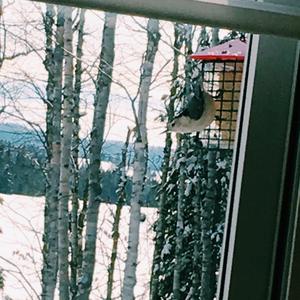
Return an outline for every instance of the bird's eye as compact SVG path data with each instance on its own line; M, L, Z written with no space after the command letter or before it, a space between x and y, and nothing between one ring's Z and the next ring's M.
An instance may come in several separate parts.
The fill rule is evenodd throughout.
M172 127L176 126L175 125L175 121L172 121L171 124Z

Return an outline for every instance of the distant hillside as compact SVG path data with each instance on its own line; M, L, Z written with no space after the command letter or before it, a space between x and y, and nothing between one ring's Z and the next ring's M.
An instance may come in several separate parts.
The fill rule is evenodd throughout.
M12 143L16 146L20 146L26 144L30 144L38 147L42 147L43 146L36 132L25 127L21 125L13 123L2 123L4 124L0 124L0 140L6 141Z
M15 146L30 145L40 148L44 147L36 132L21 125L13 123L5 123L0 125L0 140L2 140L11 143ZM107 140L103 146L102 160L112 162L117 165L120 161L121 156L121 152L123 145L123 141L117 141ZM162 160L163 154L163 148L150 146L149 149L149 166L150 170L156 170L160 168ZM129 148L129 154L132 159L133 157L133 149L132 144ZM83 157L83 150L81 147L80 154ZM87 147L88 141L83 142Z

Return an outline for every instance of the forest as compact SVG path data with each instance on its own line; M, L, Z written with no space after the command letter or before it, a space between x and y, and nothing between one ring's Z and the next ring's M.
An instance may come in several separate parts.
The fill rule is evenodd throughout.
M11 268L13 264L1 251L0 260L0 286L4 299L82 299L152 299L190 299L213 300L216 296L232 157L232 148L208 147L198 133L172 133L168 129L177 114L187 103L196 86L203 84L200 72L199 62L191 59L190 54L242 37L243 33L214 28L120 15L108 12L98 12L49 4L45 5L27 1L8 1L0 1L0 194L0 212L7 201L24 195L43 205L43 231L37 233L41 246L39 263L32 263L29 268L38 269L38 289L33 289L19 269L15 276ZM144 263L140 253L143 227L146 223L151 232L148 251L151 258L144 294L139 295L136 286L140 283L137 268ZM100 232L104 222L102 210L105 205L109 205L111 213L108 232L110 246L107 250L98 246ZM12 298L4 292L12 274L23 284L19 297ZM105 253L107 259L103 279L95 278L98 260ZM123 235L125 215L128 214L127 233ZM118 260L122 261L120 281L116 280L119 270ZM5 231L6 223L1 223L0 240ZM96 294L100 284L105 292ZM154 221L147 216L154 211Z
M34 196L44 196L46 189L46 181L43 170L46 163L46 154L45 149L36 137L35 132L29 130L14 124L0 124L0 193L9 194L16 194ZM111 203L116 203L117 199L117 189L120 173L117 167L120 163L121 159L121 155L122 143L117 141L109 141L103 148L101 155L101 161L107 164L102 168L101 175L102 187L101 196L104 202ZM158 184L157 178L157 174L162 158L162 148L158 147L149 147L149 157L156 165L149 165L144 191L144 206L156 206L155 195L155 190ZM80 149L80 156L82 160L78 170L78 194L80 199L82 199L87 185L88 171L87 165L85 162L84 151ZM126 186L126 204L129 201L132 189L132 181L129 177ZM133 156L132 146L128 151L129 158Z

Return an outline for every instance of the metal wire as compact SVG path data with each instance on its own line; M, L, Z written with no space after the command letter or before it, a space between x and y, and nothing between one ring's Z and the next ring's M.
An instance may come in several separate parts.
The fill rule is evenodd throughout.
M240 93L241 82L243 69L243 63L239 61L201 61L201 68L203 76L203 85L205 90L214 97L215 97L216 115L215 121L201 133L200 137L204 147L211 149L225 149L232 150L234 145L237 121Z

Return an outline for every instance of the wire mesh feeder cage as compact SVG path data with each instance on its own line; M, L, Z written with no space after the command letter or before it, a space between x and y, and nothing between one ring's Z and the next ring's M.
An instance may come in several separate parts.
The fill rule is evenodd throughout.
M247 50L247 45L245 41L236 39L192 55L191 59L200 60L200 65L202 72L203 88L215 98L216 116L215 121L201 133L200 137L204 145L208 148L221 149L225 149L229 150L233 149L235 137L236 129L242 78L244 57Z

